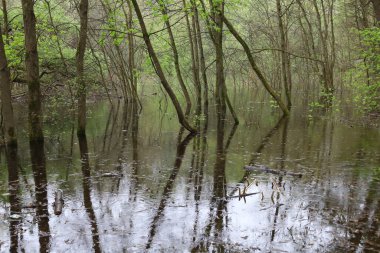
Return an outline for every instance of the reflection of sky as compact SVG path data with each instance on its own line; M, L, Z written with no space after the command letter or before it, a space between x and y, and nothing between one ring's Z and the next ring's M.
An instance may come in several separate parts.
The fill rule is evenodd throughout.
M367 220L375 219L379 196L370 196L376 200L365 206L371 186L379 189L379 180L371 185L375 176L374 168L379 166L379 145L375 137L379 135L376 131L346 128L338 124L333 128L322 121L306 126L294 119L290 122L285 155L285 169L305 173L303 178L284 177L285 189L281 187L279 192L272 188L272 180L278 182L278 175L252 173L249 178L258 180L258 186L252 185L247 192L263 192L246 198L246 202L237 198L229 199L224 215L223 230L216 236L215 225L211 230L210 236L206 237L206 228L215 216L210 217L215 153L215 131L210 126L207 143L208 152L199 204L194 201L194 180L189 184L188 176L191 165L194 139L188 144L183 162L163 211L157 222L152 242L152 251L163 249L167 252L187 252L204 240L215 246L222 245L234 252L248 251L301 252L334 251L334 247L348 249L351 228L356 226L354 221L360 219L366 212L370 213ZM112 143L108 152L102 152L102 138L88 137L93 178L91 196L100 235L101 247L105 252L120 252L123 248L128 252L142 252L149 240L152 222L157 213L162 193L171 172L175 158L176 134L175 130L155 132L143 126L139 134L139 151L140 167L138 173L138 185L132 173L132 151L130 135L125 150L120 152L120 144ZM92 245L91 227L83 202L82 176L77 154L67 183L62 183L64 173L55 170L58 166L54 158L60 144L54 144L54 152L47 141L48 157L49 205L52 252L89 252ZM227 193L232 191L244 174L243 165L248 164L255 149L274 123L266 122L261 127L240 125L228 150L226 163ZM23 209L23 225L22 245L29 252L39 252L37 223L32 209ZM275 169L280 169L282 127L271 138L257 161L269 165ZM9 248L8 203L0 202L0 235L1 253ZM64 193L65 203L61 216L53 216L54 191L61 183ZM121 157L123 176L118 185L116 178L98 177L102 172L115 170L119 155ZM24 203L30 203L30 196L24 191ZM63 158L62 165L66 167L67 162ZM147 122L147 115L140 122ZM116 135L114 141L121 137ZM29 182L34 181L30 175Z
M344 200L350 187L339 178L315 185L305 186L303 179L299 180L288 177L284 177L285 189L281 188L281 193L274 191L273 199L276 203L277 194L281 194L278 203L284 204L279 207L276 225L274 223L276 206L272 201L272 184L266 179L275 177L269 176L258 176L259 186L251 186L248 192L260 192L264 193L246 197L247 204L237 198L229 199L223 231L219 236L206 238L213 244L223 244L234 250L253 249L259 248L264 251L284 250L290 252L306 251L313 252L323 249L329 249L329 245L334 245L336 239L344 236L345 231L343 227L336 224L339 215L331 216L320 211L324 209L324 193L328 185L332 186L330 198L335 202L331 204L331 209L347 208ZM137 200L131 203L131 181L128 174L128 165L124 169L126 176L120 181L119 193L93 191L92 200L97 219L101 241L102 249L106 252L119 252L122 248L130 252L140 252L144 249L149 237L150 225L156 213L160 195L154 198L148 197L144 189L137 190ZM209 221L210 200L211 190L208 185L213 179L208 175L204 180L204 191L199 202L199 213L197 213L192 191L186 197L187 185L187 178L180 175L176 180L176 184L159 221L152 245L152 249L164 249L176 252L186 249L190 249L202 240ZM86 252L92 245L90 225L83 204L83 196L80 188L81 180L76 178L78 189L65 195L65 206L61 216L50 215L50 224L52 235L52 246L53 252ZM31 214L25 214L23 225L23 245L31 252L38 252L38 231L36 223ZM8 237L8 226L5 219L0 224L2 241ZM112 185L115 179L109 178L100 178L99 184ZM49 189L49 204L54 202L53 185ZM1 216L7 216L6 208L2 207L0 212ZM188 168L189 164L188 156L182 169ZM358 193L362 198L366 191L362 188ZM271 243L272 229L275 231L274 239ZM197 219L197 229L194 233L194 224ZM49 205L49 212L53 213L52 207ZM229 183L229 189L236 185ZM337 212L344 213L343 209ZM7 246L3 244L2 249Z

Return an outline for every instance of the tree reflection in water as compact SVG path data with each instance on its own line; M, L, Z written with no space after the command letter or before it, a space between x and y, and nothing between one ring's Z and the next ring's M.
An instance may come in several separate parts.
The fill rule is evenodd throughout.
M49 219L48 204L47 183L46 166L46 162L44 148L44 140L31 140L30 143L31 160L34 180L35 184L36 211L39 234L40 252L50 252L50 234Z
M100 243L98 225L97 226L96 216L93 207L91 196L91 187L92 189L91 180L91 170L89 162L88 148L86 135L78 135L80 151L82 170L83 181L82 183L83 187L83 191L84 205L88 216L90 221L91 231L92 236L93 248L96 253L102 252Z
M18 160L17 153L17 145L8 145L5 150L6 154L8 169L8 188L10 207L10 216L11 217L9 224L10 246L10 253L19 252L19 244L20 246L19 239L20 237L22 220L21 219L21 203L19 193L20 195L19 176Z
M224 229L228 224L227 195L226 166L226 158L228 149L238 125L234 125L226 141L226 145L224 142L225 138L225 124L224 113L219 113L217 121L217 131L216 154L216 158L214 166L213 181L213 188L208 222L205 228L205 231L200 240L199 244L192 248L192 252L214 251L219 252L224 252L225 248L223 243L214 243L219 240L220 240Z
M156 233L157 228L159 224L159 221L164 211L171 194L173 187L175 184L175 180L178 174L182 164L182 160L184 156L187 146L191 140L195 136L191 132L185 139L177 144L177 148L176 157L173 168L165 186L163 192L161 200L158 207L156 215L154 217L152 222L150 226L150 230L147 244L146 245L146 249L150 248L153 240ZM178 141L180 141L180 137L182 134L184 129L181 126L178 136Z

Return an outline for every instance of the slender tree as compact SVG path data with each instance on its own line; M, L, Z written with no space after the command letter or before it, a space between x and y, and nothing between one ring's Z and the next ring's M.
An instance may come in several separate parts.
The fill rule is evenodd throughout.
M248 45L233 26L226 17L223 16L223 20L227 27L231 33L242 46L247 56L251 66L253 70L256 74L262 83L264 87L277 103L280 107L285 115L289 115L289 111L287 107L284 103L281 98L271 86L260 69L257 65L253 57L249 47Z
M223 53L223 20L222 18L224 14L224 1L218 1L211 1L211 12L214 19L215 24L215 28L213 31L214 43L216 59L216 79L215 92L217 108L219 114L225 115L226 111L226 99L224 86L225 86L224 70Z
M9 28L8 13L6 0L2 0L2 7L4 23L3 22L4 26L4 34L6 38L6 43L10 42L9 41Z
M29 133L31 141L43 141L42 123L41 94L40 88L39 69L39 63L37 47L36 26L36 20L34 12L34 0L22 0L22 5L24 26L25 46L25 54L26 76L28 85L29 93L29 121L30 129Z
M201 108L201 89L199 71L199 65L198 54L197 41L195 40L196 36L196 32L193 25L194 23L190 21L189 8L188 8L186 0L182 0L184 11L185 9L185 17L190 48L191 61L192 67L192 73L194 85L196 91L197 103L197 113L199 113Z
M285 27L284 26L283 18L285 14L284 12L283 14L281 0L276 0L277 13L278 21L278 26L280 35L281 53L282 72L284 88L285 88L285 92L287 100L287 107L290 108L292 103L291 100L291 86L292 86L291 82L291 77L290 60L288 52L288 47L287 32Z
M158 1L161 11L164 18L165 22L166 29L169 36L170 41L170 45L172 49L173 57L177 78L185 98L186 102L186 110L185 114L187 115L190 113L191 107L191 101L190 96L184 81L182 75L179 62L179 56L174 36L171 27L170 20L168 16L168 14L167 7L163 0Z
M78 92L78 124L77 135L85 135L86 125L86 82L84 78L84 58L85 54L87 37L88 17L88 0L81 0L80 2L79 9L80 23L79 40L77 48L76 57L77 80Z
M11 87L10 74L7 62L4 46L4 42L2 36L2 29L0 24L0 83L1 105L2 110L1 112L3 119L3 131L6 145L17 145L15 125L11 97Z
M149 36L143 17L138 4L136 0L131 0L135 10L137 17L139 21L144 41L147 47L148 52L151 58L152 63L159 78L164 88L168 94L176 110L179 121L181 125L191 132L197 132L188 122L184 114L176 96L169 84L165 76L157 56L155 52L151 42Z
M200 58L200 68L202 77L203 85L203 100L204 98L203 107L203 112L206 116L208 113L208 103L209 105L208 96L208 82L206 70L206 64L203 45L202 33L199 19L199 15L198 8L195 4L194 11L194 17L196 25L196 31L199 50Z

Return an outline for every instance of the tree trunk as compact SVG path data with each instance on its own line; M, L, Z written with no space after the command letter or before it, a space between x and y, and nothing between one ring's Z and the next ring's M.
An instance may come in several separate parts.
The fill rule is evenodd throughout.
M223 57L223 19L222 19L224 12L224 1L219 1L215 3L214 2L212 8L212 12L215 18L215 22L216 28L213 32L215 41L214 42L216 57L216 78L215 93L216 97L217 113L220 114L222 119L225 115L226 111L225 90L224 66Z
M201 94L199 70L198 50L197 46L198 44L196 39L196 31L194 28L194 17L192 17L192 22L190 25L189 13L188 13L186 0L183 0L183 6L185 10L185 16L188 34L189 40L191 57L192 69L192 73L194 85L196 91L197 103L197 114L199 114L200 110L200 106L201 100L200 96Z
M43 141L42 122L41 95L40 89L39 70L39 64L37 47L36 26L36 21L34 13L34 0L22 0L23 18L24 24L25 46L26 55L25 56L26 71L29 93L29 121L30 129L29 136L32 141Z
M196 5L194 0L190 0L192 9L192 18L191 16L192 24L192 29L193 33L191 39L193 40L194 50L194 60L193 64L194 68L194 72L196 77L196 83L197 105L197 109L196 111L198 115L201 113L202 101L202 87L200 79L200 60L198 38L199 35L197 30L196 13Z
M171 29L171 25L169 19L170 18L165 18L165 23L168 34L169 35L170 43L172 49L174 62L175 66L176 75L185 98L186 102L186 110L185 115L189 115L191 110L191 100L186 86L183 79L180 68L179 61L179 57L178 52L173 33ZM161 11L164 17L168 17L167 8L163 2L162 1L158 1L160 5Z
M3 130L5 142L6 145L17 145L17 143L15 127L13 111L11 95L11 88L10 73L8 68L6 55L5 53L4 42L2 36L2 29L0 26L0 87L1 103L1 107L2 111L1 112L3 119Z
M281 54L282 72L284 88L285 88L285 92L287 100L287 106L289 110L292 104L291 99L291 80L290 63L290 59L288 53L288 44L286 38L286 32L284 28L283 19L283 15L282 11L281 0L276 0L278 23L281 45Z
M229 30L232 34L239 42L242 46L247 56L251 66L253 70L261 81L266 90L267 90L280 107L285 115L289 115L289 111L281 99L281 98L269 84L267 80L264 76L260 69L258 67L250 51L250 49L248 45L242 38L231 24L226 17L223 16L223 20Z
M326 16L326 10L324 0L320 0L322 7L320 11L316 0L313 0L313 3L316 14L317 20L317 26L322 48L321 47L323 60L322 69L322 74L324 85L323 93L325 93L323 97L324 102L328 105L330 105L333 92L334 92L334 74L335 54L334 46L335 42L332 18L331 16L331 21L330 26L332 39L331 52L329 52L329 47L328 45L329 41L328 36L329 30L328 26L329 21ZM330 15L332 14L333 3L332 6L328 6L328 10Z
M133 13L132 7L130 1L127 1L128 13L125 9L124 4L123 6L123 10L126 20L126 21L128 32L127 38L128 42L128 67L130 83L132 94L132 99L136 102L138 101L141 107L140 99L139 101L137 90L137 79L135 71L136 71L135 64L135 45L133 35L131 32L133 28L133 18L132 11Z
M79 7L80 25L79 40L77 48L76 57L77 80L78 96L78 125L77 132L78 136L85 135L86 127L86 83L84 79L84 58L85 54L87 37L88 15L88 0L81 0Z
M135 10L137 17L139 21L143 36L144 41L146 45L154 67L156 72L159 77L162 84L164 88L168 94L176 110L179 121L181 125L191 132L197 132L187 121L175 94L171 88L166 78L162 69L159 61L152 45L144 22L143 17L138 4L136 0L131 0Z
M377 21L377 25L380 26L380 0L371 0L373 4L375 15Z
M195 11L194 16L196 24L198 45L199 49L200 57L200 68L202 76L203 86L203 97L204 101L203 106L203 111L204 115L208 116L208 103L209 105L208 98L208 83L206 69L205 57L204 54L202 37L200 24L199 19L199 15L197 6L195 6L194 11Z
M6 40L6 44L10 43L9 42L9 27L8 14L6 0L2 0L2 7L4 23L4 33Z

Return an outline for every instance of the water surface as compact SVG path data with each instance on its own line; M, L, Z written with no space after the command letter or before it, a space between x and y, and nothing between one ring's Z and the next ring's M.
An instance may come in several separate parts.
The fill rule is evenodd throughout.
M295 106L290 119L282 119L269 105L251 97L234 96L241 123L237 128L229 118L222 124L214 118L214 108L210 107L210 117L206 127L204 117L200 117L199 124L200 134L193 136L179 128L172 107L155 96L143 97L144 108L140 113L130 105L115 101L112 109L106 101L91 104L86 138L78 139L74 130L74 119L69 106L58 105L45 107L45 153L35 145L31 153L27 137L25 107L22 103L15 106L19 124L18 175L13 173L12 166L7 167L4 151L1 155L0 185L0 252L31 252L47 251L56 252L342 252L380 252L380 142L380 132L376 124L352 124L348 118L338 111L313 113L303 106ZM244 165L264 165L276 171L300 173L303 177L245 170ZM64 204L62 214L54 215L55 191L63 190ZM39 171L38 161L46 156L46 171Z

